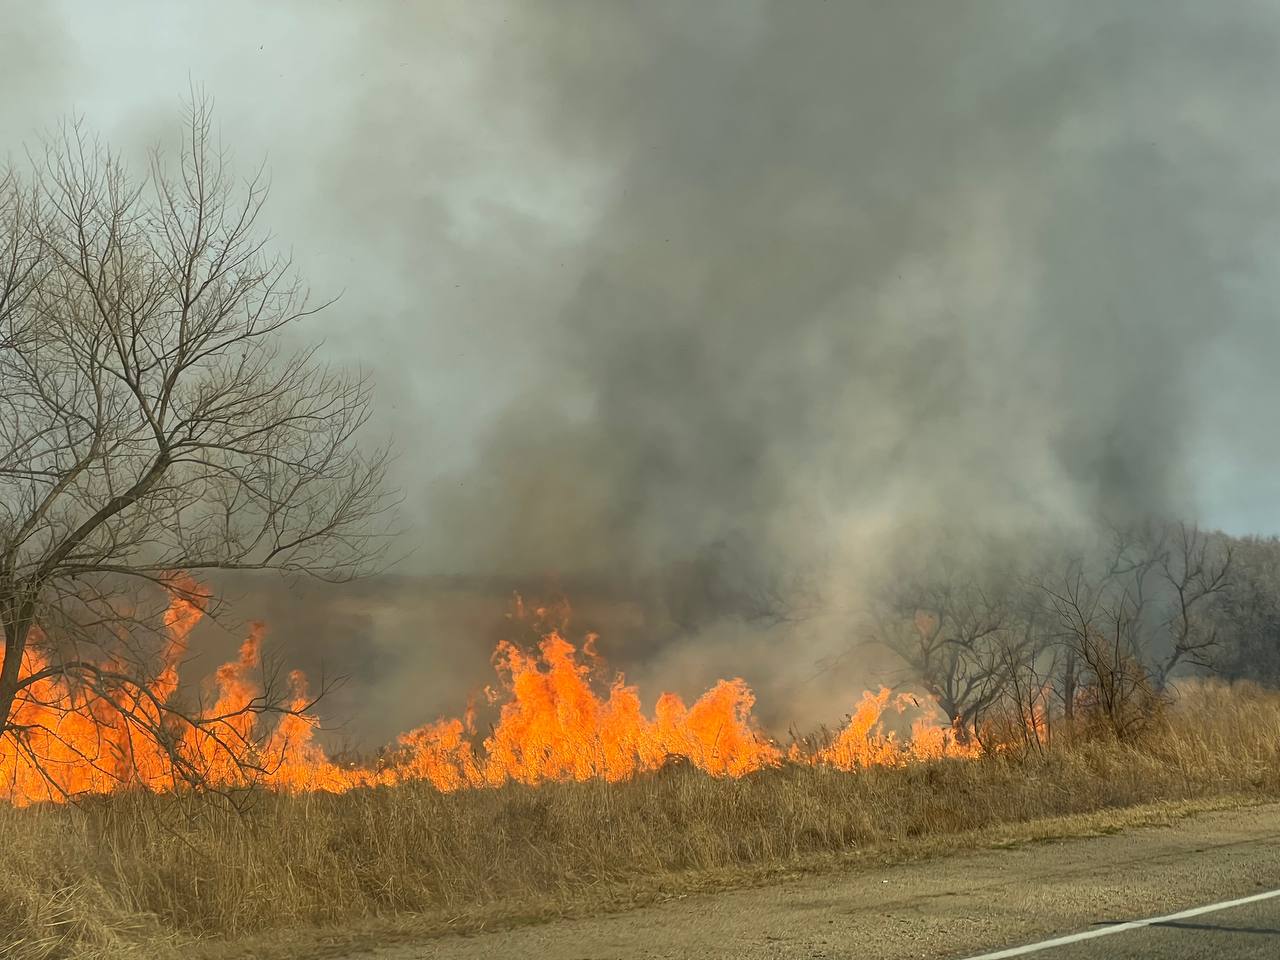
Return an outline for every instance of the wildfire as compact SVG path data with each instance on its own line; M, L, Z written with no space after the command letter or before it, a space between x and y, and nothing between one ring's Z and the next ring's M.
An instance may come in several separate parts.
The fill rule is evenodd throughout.
M264 731L260 666L261 626L254 626L235 660L220 667L207 685L207 705L189 714L173 706L178 690L178 669L190 633L204 615L200 591L190 584L170 602L164 621L166 640L159 671L145 688L126 682L89 691L55 672L30 647L21 668L23 678L48 673L24 689L16 705L13 734L0 739L0 797L19 805L132 788L166 792L190 783L223 788L257 784L288 792L319 790L339 792L357 787L427 780L440 791L562 780L623 780L678 759L715 776L738 777L785 762L821 764L844 770L970 753L975 748L957 743L949 727L928 715L911 697L866 692L840 732L823 745L784 749L763 734L753 716L754 695L743 679L720 680L689 706L673 692L660 695L650 716L643 711L639 692L619 675L609 677L589 635L580 651L556 629L548 629L534 652L503 641L492 658L500 683L486 691L498 714L489 734L478 742L473 708L461 718L440 719L403 734L380 766L348 768L333 762L315 741L318 720L310 715L306 679L299 671L290 675L289 709ZM906 739L885 729L884 716L889 710L919 712Z

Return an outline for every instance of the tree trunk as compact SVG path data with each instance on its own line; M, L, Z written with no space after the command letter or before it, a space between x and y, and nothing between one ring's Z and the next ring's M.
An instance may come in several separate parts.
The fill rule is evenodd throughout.
M1074 711L1077 683L1076 650L1068 648L1063 683L1064 711L1064 721L1069 736L1074 729Z
M30 604L21 602L10 596L0 603L0 610L4 610L4 650L3 663L0 667L0 737L8 730L20 679L21 665L32 622Z

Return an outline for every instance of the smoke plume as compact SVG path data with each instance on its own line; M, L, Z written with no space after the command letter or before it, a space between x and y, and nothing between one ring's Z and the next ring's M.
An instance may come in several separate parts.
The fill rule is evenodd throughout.
M821 711L850 691L838 670L823 694L806 685L854 641L851 615L868 583L959 538L996 547L1075 536L1103 519L1183 515L1237 528L1273 525L1280 441L1269 425L1280 341L1267 265L1276 240L1279 15L1269 3L1027 3L520 2L297 6L245 36L242 17L208 15L184 42L226 54L200 60L240 157L267 155L276 175L277 234L299 243L300 265L346 293L318 322L334 356L367 364L379 386L381 429L396 436L410 526L404 572L493 578L495 598L514 580L554 576L565 590L604 598L605 652L637 678L691 685L729 670ZM419 643L368 624L358 630L380 654L360 661L367 689L386 691L400 663L427 660L439 674L477 662L445 625ZM274 624L297 649L341 649L334 617ZM121 128L152 132L155 99L143 96ZM403 605L428 588L398 584L377 602ZM188 76L172 69L175 95Z
M881 561L901 532L962 525L999 534L1150 514L1193 515L1204 435L1222 422L1221 385L1207 377L1225 343L1273 343L1272 323L1243 307L1239 288L1265 239L1277 181L1261 141L1276 119L1262 80L1272 69L1277 23L1259 7L1228 16L1193 4L1077 5L779 5L527 5L513 12L484 90L495 100L518 98L569 165L596 171L600 200L584 238L541 268L576 278L566 299L509 345L537 357L537 376L479 435L475 459L433 487L422 510L431 565L447 570L613 572L626 578L711 552L749 577L818 566L848 574Z

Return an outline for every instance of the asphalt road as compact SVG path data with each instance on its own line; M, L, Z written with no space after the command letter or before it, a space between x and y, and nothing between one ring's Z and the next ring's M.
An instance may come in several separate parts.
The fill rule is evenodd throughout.
M1096 921L1090 928L1046 941L1039 941L999 950L970 960L1013 960L1023 957L1057 960L1098 960L1102 958L1277 958L1280 954L1280 889L1253 895L1265 899L1261 901L1216 903L1157 919Z
M1028 946L1047 939L1097 930L1280 889L1280 804L1199 815L1173 824L1098 837L968 853L937 860L800 880L770 887L691 897L618 915L567 920L360 954L358 960L477 960L501 956L548 960L793 960L871 960L908 957L954 960ZM1280 896L1018 955L1053 960L1280 958Z

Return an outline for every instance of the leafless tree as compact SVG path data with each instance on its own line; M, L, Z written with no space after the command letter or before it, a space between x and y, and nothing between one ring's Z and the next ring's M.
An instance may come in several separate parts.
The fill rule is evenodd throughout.
M954 565L942 564L939 570L898 583L878 618L876 638L898 655L909 669L912 676L950 718L959 737L966 738L972 734L984 712L1000 698L1005 684L1009 665L1032 657L1037 636L1010 588L1013 582L1002 573L983 582L960 572Z
M1214 669L1230 679L1252 679L1275 685L1280 683L1280 538L1270 537L1229 538L1218 533L1215 537L1219 557L1230 550L1231 561L1229 581L1224 591L1214 596L1202 614L1202 630L1211 630L1222 643L1213 658Z
M1173 670L1184 664L1205 668L1212 667L1219 647L1219 637L1210 609L1213 602L1227 591L1232 573L1233 548L1229 541L1216 545L1194 525L1178 524L1169 534L1167 543L1159 558L1159 571L1171 594L1170 611L1164 624L1168 638L1167 649L1153 666L1153 677L1157 688L1164 689Z
M1112 528L1100 563L1078 558L1067 561L1059 576L1037 579L1056 627L1050 639L1064 650L1060 688L1064 714L1070 726L1078 704L1083 698L1117 735L1128 735L1145 719L1162 696L1173 672L1182 666L1211 667L1218 640L1211 609L1213 601L1228 588L1232 559L1230 544L1216 545L1193 524L1147 522Z
M177 593L204 604L180 571L275 570L343 581L377 565L387 540L386 449L364 452L355 439L369 417L370 384L320 361L315 346L292 352L284 346L283 331L317 311L287 258L274 254L258 222L268 193L263 173L239 181L215 141L208 102L196 99L188 112L182 149L172 158L155 148L141 177L73 120L31 154L31 171L0 175L0 619L5 636L0 681L0 735L20 742L29 731L14 720L15 708L40 680L55 677L113 702L145 690L155 663L133 628L150 621L144 598ZM38 649L40 669L23 673L24 656ZM160 717L177 707L157 702Z
M1025 752L1043 753L1049 744L1053 723L1052 682L1058 668L1057 649L1044 644L1037 618L1030 617L1023 620L1020 633L1011 635L1000 647L998 672L999 696L993 702L981 724L976 724L977 733L988 748L996 744L1020 746ZM985 742L988 735L994 744Z
M1112 734L1123 738L1136 730L1149 715L1154 695L1149 674L1140 657L1142 600L1126 584L1114 589L1117 580L1109 573L1091 579L1081 562L1072 562L1058 583L1042 585L1058 626L1056 637L1066 650L1069 669L1062 690L1068 724L1074 724L1077 704L1089 708L1089 717L1103 720Z

